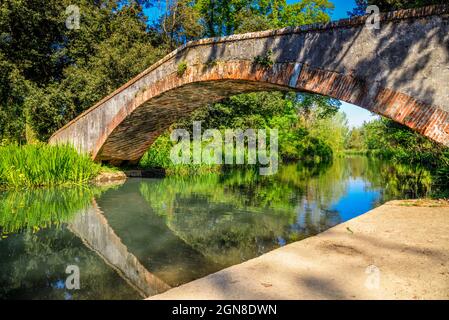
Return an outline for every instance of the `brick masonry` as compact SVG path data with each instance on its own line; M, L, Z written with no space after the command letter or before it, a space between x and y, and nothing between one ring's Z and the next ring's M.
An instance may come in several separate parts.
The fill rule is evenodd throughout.
M50 144L72 142L80 151L90 153L95 160L117 163L124 161L137 161L159 135L173 123L199 107L238 93L273 90L292 90L321 94L348 102L397 121L442 144L449 146L449 6L442 5L382 14L380 30L371 30L365 27L366 18L362 17L335 22L201 40L188 43L174 51L57 131L50 139ZM254 63L254 57L266 54L270 49L273 53L272 58L274 64L269 68ZM177 73L178 66L182 61L188 65L185 73L179 77Z

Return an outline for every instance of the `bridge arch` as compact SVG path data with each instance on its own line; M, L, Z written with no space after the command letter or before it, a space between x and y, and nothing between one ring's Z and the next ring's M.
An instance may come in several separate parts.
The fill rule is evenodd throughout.
M95 160L118 162L125 160L137 161L160 134L174 122L199 107L239 93L272 90L292 90L320 94L348 102L403 124L440 143L449 147L449 6L442 5L382 14L380 30L372 30L365 27L365 17L353 18L330 23L201 40L188 43L174 51L56 132L50 139L50 143L71 142L81 151L90 153Z

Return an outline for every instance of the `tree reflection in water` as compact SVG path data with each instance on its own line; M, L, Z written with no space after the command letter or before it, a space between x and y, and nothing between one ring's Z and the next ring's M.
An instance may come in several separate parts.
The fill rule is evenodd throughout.
M95 298L136 298L190 281L229 266L255 257L282 245L319 233L343 221L363 213L377 205L392 199L428 196L432 193L430 173L420 168L394 164L364 157L337 158L333 163L325 166L308 166L300 164L283 165L275 176L259 176L256 170L239 170L193 177L169 177L162 179L132 179L120 187L106 190L97 188L45 189L25 191L11 191L0 194L0 256L0 298L82 299ZM82 272L82 286L80 291L67 291L64 286L66 265L77 264Z

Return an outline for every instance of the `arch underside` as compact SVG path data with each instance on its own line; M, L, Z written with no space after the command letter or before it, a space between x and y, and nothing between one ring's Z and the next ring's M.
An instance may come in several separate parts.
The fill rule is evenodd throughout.
M106 142L102 144L100 151L95 157L96 160L117 163L124 160L132 162L138 161L146 151L157 138L161 134L173 124L182 119L198 108L205 106L210 103L218 102L227 97L243 93L262 91L281 90L288 90L288 88L266 83L252 82L248 82L236 80L222 80L220 81L200 82L190 83L164 93L140 106L120 123L107 138Z
M277 90L292 90L320 94L351 103L375 113L389 118L407 126L436 141L447 145L449 140L449 114L438 108L422 103L407 95L381 86L377 83L369 83L351 76L314 68L296 63L278 63L269 68L255 66L251 61L232 61L218 66L198 65L189 67L183 77L174 74L140 92L131 102L124 106L109 125L105 133L97 141L92 155L95 160L106 161L118 164L122 161L137 162L159 135L165 131L172 124L186 116L198 108L236 94L251 92Z

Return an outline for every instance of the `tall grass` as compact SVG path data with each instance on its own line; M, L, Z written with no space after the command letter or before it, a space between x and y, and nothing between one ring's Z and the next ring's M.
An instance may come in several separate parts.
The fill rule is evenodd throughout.
M71 146L67 145L53 146L42 144L36 145L26 145L22 146L14 145L0 146L0 187L7 188L24 188L44 186L52 186L68 184L81 184L86 183L99 173L101 166L93 162L88 155L81 155Z

